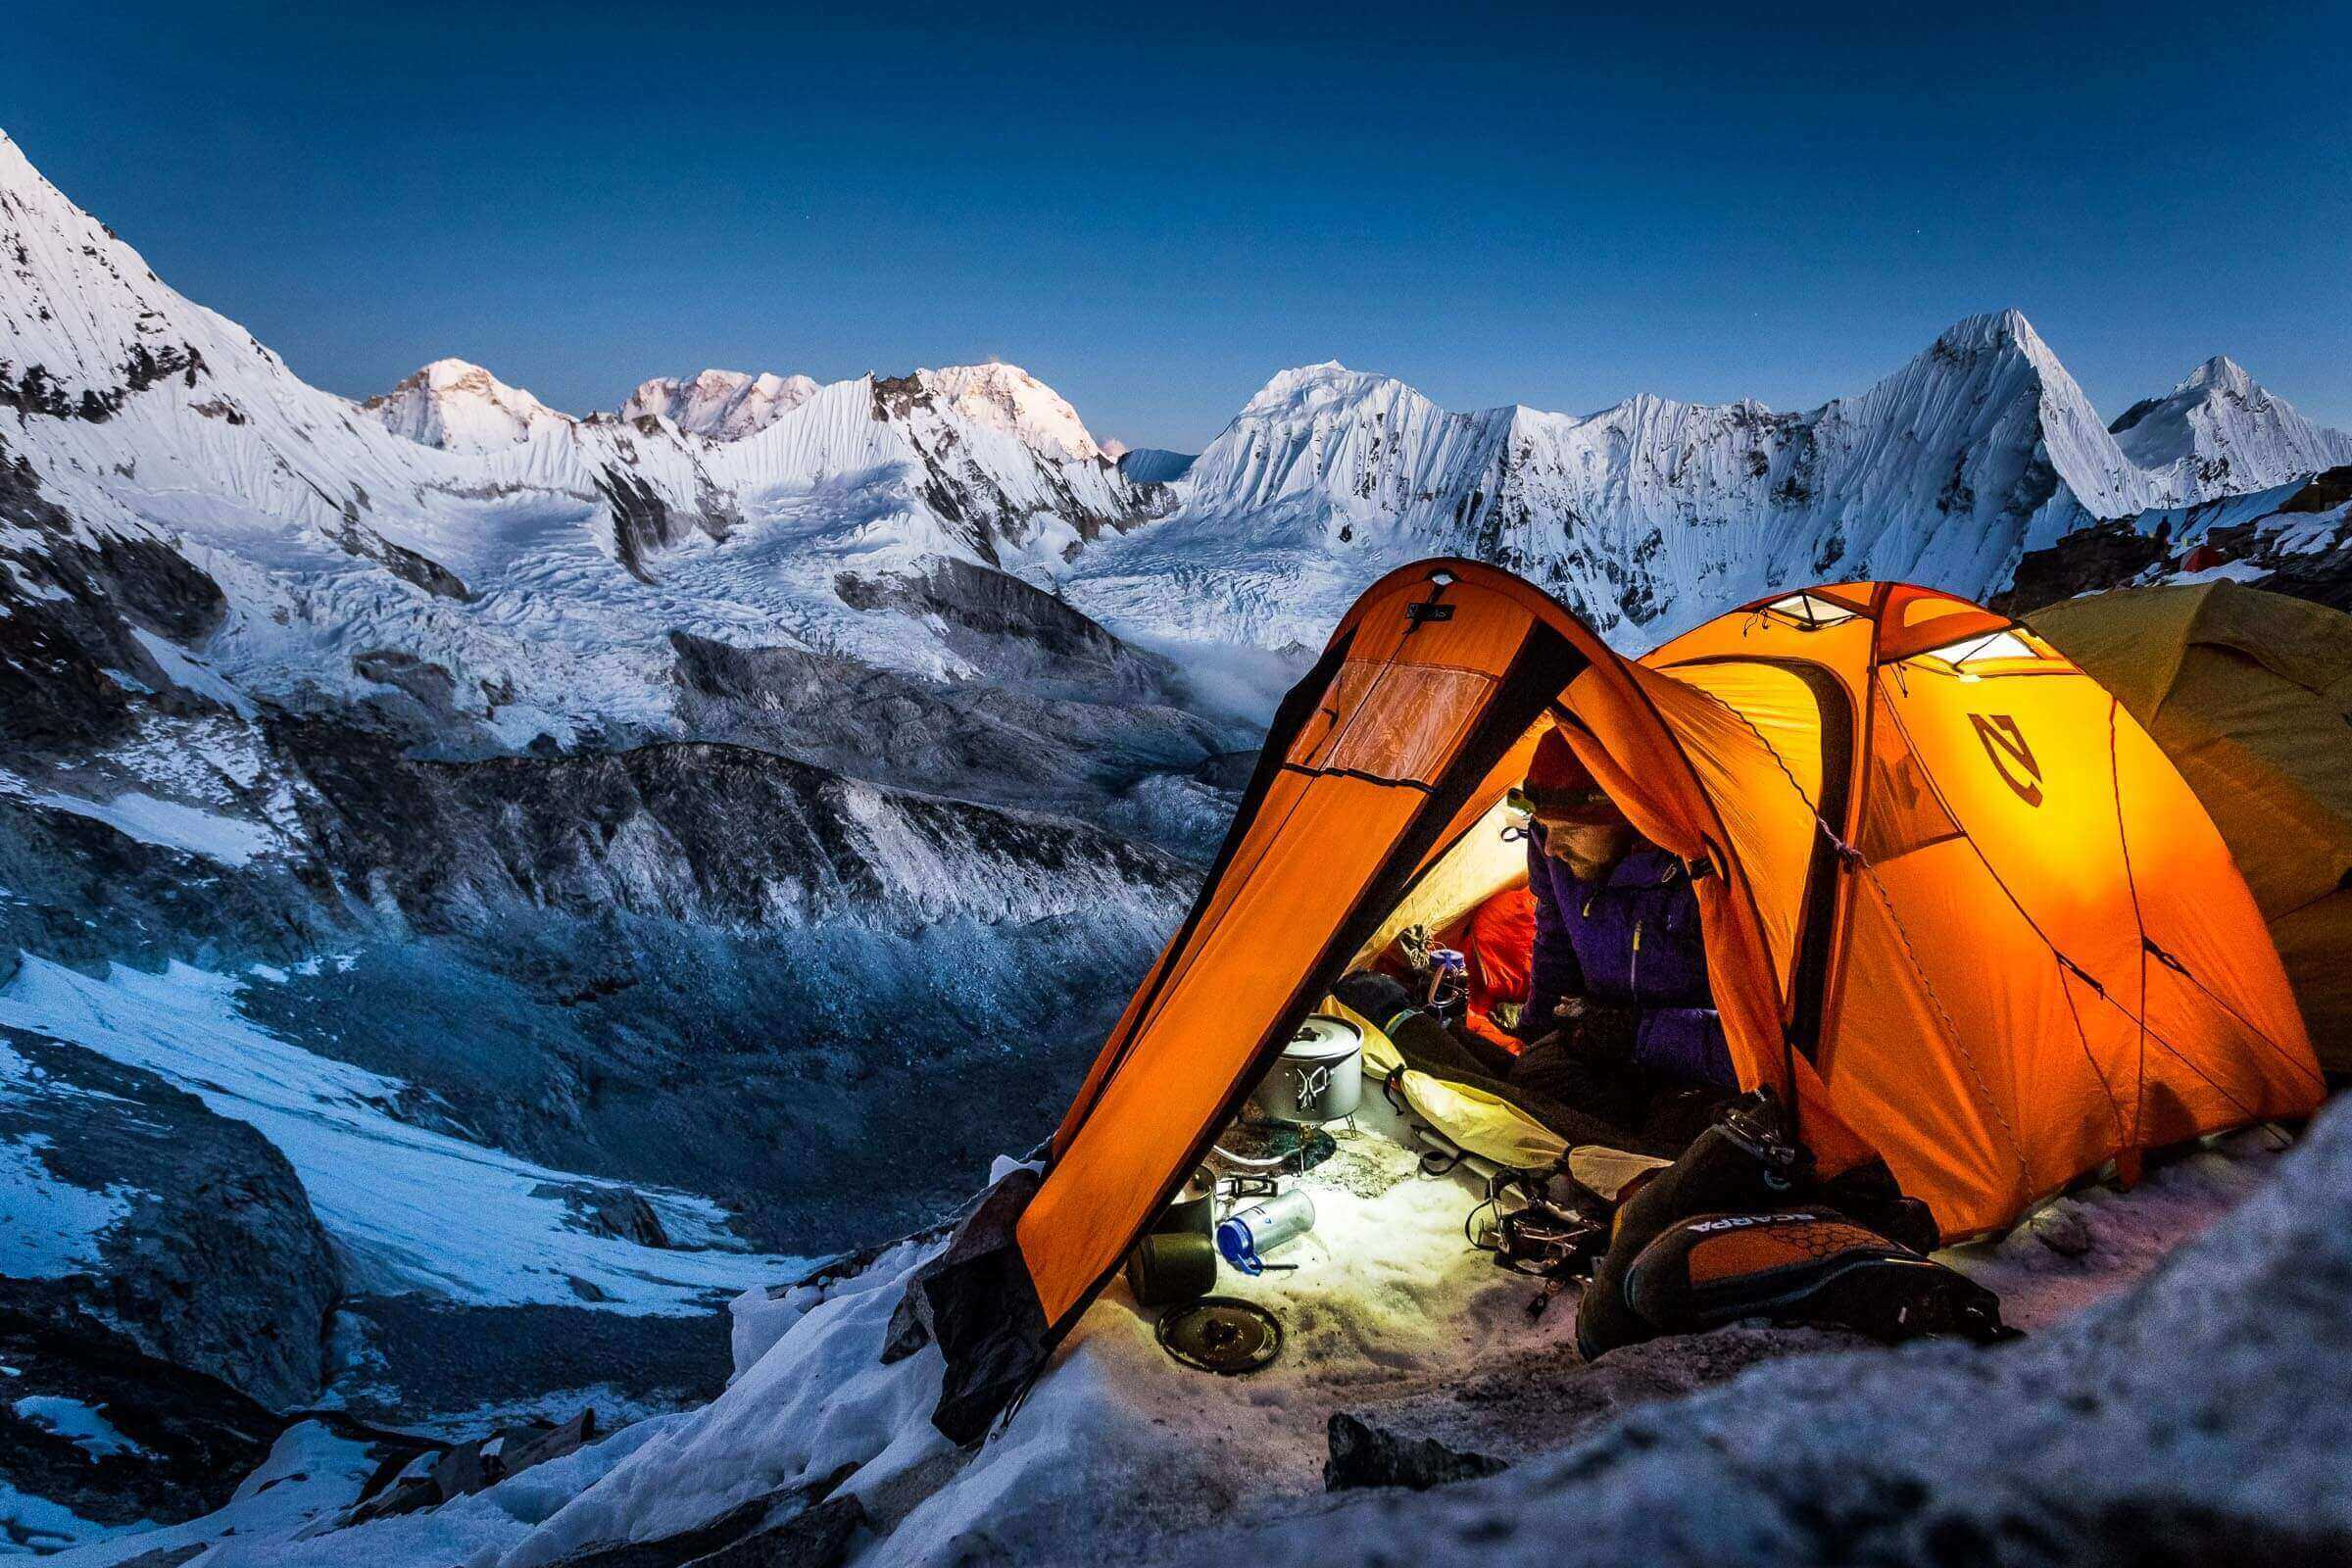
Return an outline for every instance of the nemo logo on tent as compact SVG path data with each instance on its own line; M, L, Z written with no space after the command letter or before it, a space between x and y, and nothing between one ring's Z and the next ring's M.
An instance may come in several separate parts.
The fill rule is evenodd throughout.
M1971 720L1978 738L2000 776L2029 806L2038 807L2041 803L2040 772L2033 752L2015 718L2006 714L1981 715L1972 713Z

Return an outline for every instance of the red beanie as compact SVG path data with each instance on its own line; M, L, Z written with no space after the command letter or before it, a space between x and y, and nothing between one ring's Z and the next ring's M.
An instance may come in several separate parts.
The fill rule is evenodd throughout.
M1527 774L1526 788L1531 797L1561 790L1590 790L1594 784L1593 776L1577 756L1564 734L1558 728L1549 728L1541 737Z
M1621 813L1600 790L1592 771L1580 760L1563 732L1553 727L1541 736L1522 790L1538 815L1601 823L1619 821Z

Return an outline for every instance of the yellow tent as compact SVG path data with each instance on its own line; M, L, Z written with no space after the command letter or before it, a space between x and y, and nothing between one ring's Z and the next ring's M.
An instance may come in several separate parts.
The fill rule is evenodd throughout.
M2275 939L2324 1067L2352 1073L2352 614L2225 581L2114 592L2062 603L2029 616L2030 624L2112 692L2161 745L2201 799L2234 857Z

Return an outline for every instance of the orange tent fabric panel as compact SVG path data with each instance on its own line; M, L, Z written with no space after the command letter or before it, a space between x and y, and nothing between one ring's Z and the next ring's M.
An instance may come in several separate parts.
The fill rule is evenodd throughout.
M1370 879L1424 797L1346 777L1320 777L1293 794L1285 827L1215 924L1198 936L1184 975L1162 991L1152 1015L1019 1222L1018 1234L1050 1321L1060 1317L1113 1264L1230 1101L1237 1077L1255 1059L1267 1021L1281 1014L1348 912L1351 891Z
M1500 681L1527 646L1543 601L1514 582L1474 567L1440 584L1426 566L1396 574L1366 595L1336 634L1348 653L1293 734L1269 738L1285 757L1219 875L1106 1046L1056 1141L1054 1166L1015 1228L1048 1322L1061 1322L1110 1270L1236 1100L1270 1043L1269 1038L1412 827L1456 831L1476 814L1448 806L1446 824L1421 824L1471 737L1483 727Z
M1818 810L1824 793L1823 721L1818 702L1801 677L1788 668L1751 659L1681 664L1666 672L1681 686L1695 688L1695 698L1662 683L1651 688L1668 726L1688 754L1722 820L1753 895L1773 966L1775 994L1785 1011L1788 1003L1811 862L1820 833Z
M1978 677L1932 665L1890 663L1878 673L1868 789L1905 791L1905 801L1865 800L1863 887L1850 898L1840 982L1821 1065L1835 1104L1869 1135L1908 1192L1930 1202L1948 1237L1987 1231L2122 1152L2312 1107L2320 1084L2258 914L2208 817L2135 724L2095 682L2054 658ZM2200 984L2176 983L2148 960L2141 935L2180 956Z

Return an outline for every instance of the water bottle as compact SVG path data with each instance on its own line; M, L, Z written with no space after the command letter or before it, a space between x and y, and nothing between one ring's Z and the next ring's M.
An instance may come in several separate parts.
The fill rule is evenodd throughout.
M1315 1221L1314 1203L1306 1192L1297 1188L1229 1217L1217 1227L1217 1248L1229 1264L1248 1275L1258 1276L1267 1269L1262 1257L1312 1229Z

